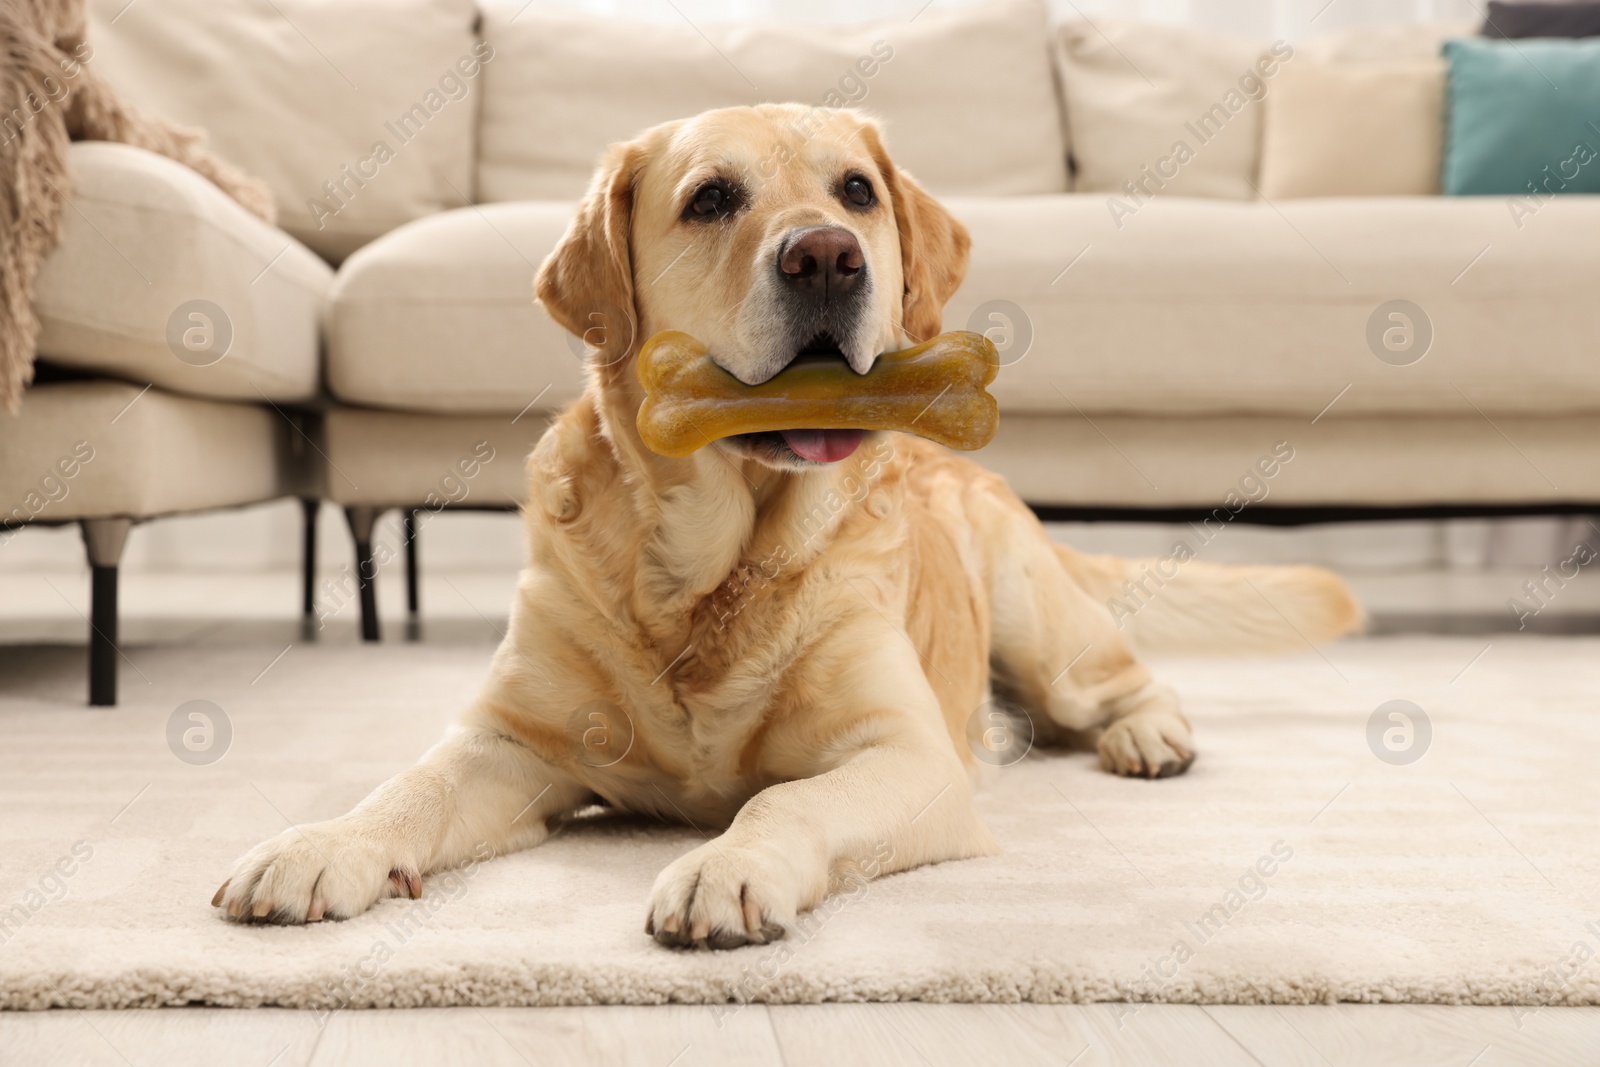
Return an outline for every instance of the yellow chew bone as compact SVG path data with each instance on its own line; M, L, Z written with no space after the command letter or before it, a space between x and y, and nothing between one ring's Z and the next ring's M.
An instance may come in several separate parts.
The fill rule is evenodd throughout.
M801 429L901 430L962 451L981 448L993 438L999 417L996 401L985 390L998 371L998 353L985 336L964 330L942 334L912 348L880 355L867 375L858 375L839 358L802 356L770 380L755 386L747 386L712 361L705 346L685 332L664 331L649 339L638 356L637 376L647 395L636 421L645 445L662 457L684 457L714 440L745 433Z

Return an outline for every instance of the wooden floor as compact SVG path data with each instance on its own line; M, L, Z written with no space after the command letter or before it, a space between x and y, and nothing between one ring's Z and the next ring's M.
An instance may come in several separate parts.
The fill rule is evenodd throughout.
M1348 1005L1287 1007L1096 1004L1087 1006L856 1004L770 1007L635 1007L350 1011L326 1016L285 1010L176 1009L112 1012L0 1013L0 1065L106 1065L293 1067L345 1065L469 1064L475 1067L570 1065L786 1067L933 1067L973 1064L1085 1067L1096 1065L1248 1065L1485 1067L1600 1064L1600 1009Z

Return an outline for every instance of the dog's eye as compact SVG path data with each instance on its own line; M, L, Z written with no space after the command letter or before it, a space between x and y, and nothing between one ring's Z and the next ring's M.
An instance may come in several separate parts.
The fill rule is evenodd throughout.
M851 204L858 207L870 207L875 201L875 193L869 180L860 175L852 175L845 180L842 191L844 198Z
M729 183L721 180L713 180L704 184L697 189L687 206L684 213L685 218L708 220L722 218L732 213L737 207L737 193Z

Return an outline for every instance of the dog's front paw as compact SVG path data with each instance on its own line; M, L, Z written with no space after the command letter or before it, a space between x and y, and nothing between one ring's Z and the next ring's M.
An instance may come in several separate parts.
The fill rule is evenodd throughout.
M370 908L377 900L396 895L421 896L420 874L414 864L396 861L367 834L344 819L292 828L257 846L238 861L230 877L211 900L230 920L294 924L352 917Z
M712 841L690 852L666 867L654 882L645 931L665 946L726 949L779 939L796 916L799 892L788 866L756 851Z
M1157 778L1173 776L1185 772L1195 759L1195 747L1187 722L1179 714L1160 712L1143 712L1118 719L1106 728L1098 743L1099 763L1103 769L1119 775Z

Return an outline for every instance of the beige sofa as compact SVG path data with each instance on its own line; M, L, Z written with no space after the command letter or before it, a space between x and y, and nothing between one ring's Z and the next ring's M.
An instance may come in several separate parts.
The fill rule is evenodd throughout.
M43 265L37 281L39 375L15 416L0 416L0 546L25 525L80 524L91 569L89 703L117 702L117 565L131 524L165 515L254 504L287 495L318 496L321 471L292 407L314 399L319 389L319 324L333 270L297 242L255 218L204 179L171 160L121 144L81 143L70 148L75 186L60 245Z
M996 389L1004 414L998 439L977 455L1048 516L1201 518L1222 508L1251 520L1288 522L1369 515L1498 514L1592 510L1600 498L1600 363L1589 354L1599 325L1596 197L1558 197L1520 226L1500 199L1404 195L1285 199L1260 196L1263 130L1297 64L1434 63L1441 41L1472 26L1430 25L1337 35L1292 49L1110 19L1050 26L1042 2L1014 0L845 29L623 23L497 0L344 1L186 0L122 10L121 0L96 0L93 34L105 74L138 101L209 128L218 151L273 183L288 233L337 264L325 322L325 494L346 508L359 546L366 635L378 636L371 585L372 521L381 510L512 506L523 495L522 457L553 413L582 389L581 348L531 302L532 273L564 229L601 147L654 122L725 104L772 99L864 107L886 120L891 153L949 204L973 232L972 268L946 313L946 327L989 330L1007 355ZM1195 156L1166 181L1151 178L1180 137L1196 140ZM1283 442L1291 455L1265 484L1256 470Z

